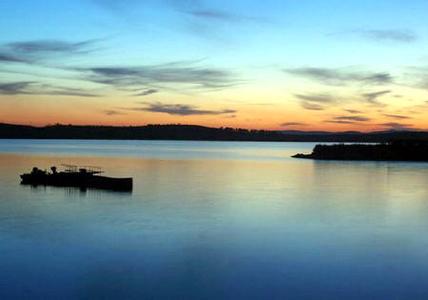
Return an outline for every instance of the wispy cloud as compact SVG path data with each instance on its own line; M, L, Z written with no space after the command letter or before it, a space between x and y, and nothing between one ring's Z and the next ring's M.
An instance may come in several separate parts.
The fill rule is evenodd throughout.
M156 85L161 85L180 84L183 88L216 89L220 89L236 85L237 81L231 72L225 70L212 68L198 67L188 63L177 63L173 64L138 66L93 67L91 68L76 68L75 70L82 72L85 79L92 82L114 86L120 88L141 88ZM152 89L151 93L155 92Z
M119 9L126 8L126 7L130 8L134 8L135 5L140 4L138 3L143 1L133 0L125 0L121 1L113 0L91 0L89 1L101 7L111 10L116 11Z
M126 115L126 113L122 111L114 110L105 110L101 111L106 115L109 116L124 115Z
M323 121L326 123L341 124L355 124L355 122L354 121L340 120L336 120L332 119L334 120L329 120Z
M92 97L98 97L98 95L89 91L82 90L82 89L66 87L58 86L47 84L42 84L38 82L32 81L19 81L21 82L16 82L0 83L0 95L56 95L69 96Z
M209 20L224 21L229 21L227 22L233 21L237 21L241 20L241 18L235 15L230 14L228 13L215 10L195 10L186 12L188 14L192 16L197 18Z
M62 58L66 56L91 53L93 50L93 46L100 40L88 40L76 42L71 42L60 40L35 40L33 41L27 41L7 43L0 46L0 62L7 63L28 63L30 64L42 61L49 60L56 58Z
M372 120L370 118L358 115L353 115L351 116L340 116L334 117L334 120L343 121L360 122L364 122Z
M307 124L302 122L286 122L279 125L282 127L288 127L303 126L307 126Z
M307 68L302 68L284 69L284 72L293 75L320 82L328 85L339 86L351 84L374 85L381 85L388 84L393 82L393 77L389 73L381 72L366 72L349 70L348 68L333 69L331 68L318 68L311 67Z
M328 94L295 94L295 97L299 98L299 99L312 102L323 103L331 103L336 101L336 99L332 96Z
M8 43L0 46L0 66L7 63L9 68L3 68L2 73L15 73L15 66L10 63L24 63L34 66L52 67L61 72L68 72L64 80L82 80L94 83L109 85L117 89L135 92L134 96L144 97L158 92L163 89L169 89L185 91L190 89L194 91L202 88L206 91L224 89L236 85L240 82L231 71L223 69L198 66L199 61L183 61L154 65L132 66L115 66L73 67L65 65L64 59L52 60L56 58L65 58L73 55L90 53L98 40L89 40L77 42L70 42L55 40L32 41ZM42 94L53 94L70 95L90 97L95 95L77 88L66 88L56 89L50 88ZM5 86L3 93L6 93L6 88L10 88L9 93L41 94L40 90L35 90L36 84L28 82L25 88L19 85ZM28 90L30 84L33 90ZM22 88L13 90L14 87ZM36 86L42 87L40 83ZM16 72L21 72L18 68Z
M426 66L414 66L406 68L405 76L406 78L406 85L410 87L426 90L428 90L428 67Z
M29 53L33 54L50 52L48 53L73 53L80 52L89 46L93 45L96 40L89 40L78 42L70 42L59 40L36 40L34 41L15 42L6 44L5 47L10 49L19 53Z
M134 95L135 96L139 96L143 97L154 94L160 92L156 89L146 89L148 90L144 90Z
M39 89L39 91L32 91L32 94L53 95L71 96L88 97L99 97L99 95L92 92L83 90L83 89L67 87L63 87L51 85L41 85Z
M331 105L339 100L328 94L295 94L294 96L302 101L300 103L303 108L304 108L308 110L323 110L325 109L327 105Z
M363 29L359 30L354 30L353 32L365 38L376 41L380 42L384 42L386 41L391 42L406 43L410 43L414 42L418 40L418 36L413 31L406 29Z
M304 109L318 111L324 110L325 108L324 106L317 104L305 101L303 101L302 100L301 105Z
M126 1L106 0L90 0L95 4L116 14L124 16L128 19L131 13L139 9L141 10L148 7L154 7L158 5L162 5L164 9L168 9L177 13L189 16L193 19L192 22L198 23L200 28L202 24L206 25L210 22L236 23L241 22L259 22L264 21L263 19L258 17L246 16L236 12L226 11L222 9L219 9L212 5L208 5L206 1L194 0L160 0L150 1L148 0L144 1L130 0Z
M382 91L366 93L363 94L364 99L371 104L380 106L384 106L385 104L380 103L378 100L379 98L383 96L391 93L391 91L389 90L384 90Z
M411 117L409 116L394 114L385 114L383 115L389 118L401 120L407 119L411 119Z
M345 111L352 114L361 114L362 112L362 111L354 109L346 109L343 111Z
M20 82L0 83L0 94L7 95L27 94L28 92L28 88L35 82L27 81L23 81L21 82Z
M240 14L242 13L222 10L224 9L219 9L212 5L207 5L207 1L195 0L166 0L166 3L170 5L174 9L180 12L185 13L193 17L202 21L227 22L235 22L258 21L262 21L262 19L257 17L247 16ZM212 4L216 4L213 1Z
M232 22L260 22L264 21L262 18L252 17L236 14L214 9L196 9L188 11L185 11L185 13L195 18L206 21Z
M325 121L323 121L327 123L342 124L356 124L356 123L360 124L372 120L369 118L364 116L358 115L346 115L342 116L337 116L331 119Z
M157 113L163 113L171 115L187 116L196 115L219 115L230 114L234 114L238 111L232 109L212 110L201 109L195 106L183 104L165 104L157 102L155 103L149 103L142 107L132 108L132 110L141 111L145 111Z
M5 51L0 48L0 63L23 63L30 62L22 58L17 57L10 53L6 53Z
M380 126L385 127L388 129L395 130L409 130L413 129L411 124L402 123L394 122L389 122L385 123L379 124Z

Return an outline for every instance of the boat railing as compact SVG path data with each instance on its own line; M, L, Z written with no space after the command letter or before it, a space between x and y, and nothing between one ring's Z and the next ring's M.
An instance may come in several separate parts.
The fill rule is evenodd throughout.
M104 173L104 172L101 167L95 166L80 166L76 165L62 164L62 165L65 169L64 168L64 172L69 173L80 173L95 174L99 174Z

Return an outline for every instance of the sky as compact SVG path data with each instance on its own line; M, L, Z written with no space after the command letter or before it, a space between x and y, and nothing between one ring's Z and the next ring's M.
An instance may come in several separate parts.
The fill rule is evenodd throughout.
M169 124L192 124L217 127L236 127L253 129L290 130L367 131L396 129L428 130L428 1L424 0L266 0L262 1L244 0L120 0L1 0L0 5L0 123L28 124L39 126L50 124L122 125Z

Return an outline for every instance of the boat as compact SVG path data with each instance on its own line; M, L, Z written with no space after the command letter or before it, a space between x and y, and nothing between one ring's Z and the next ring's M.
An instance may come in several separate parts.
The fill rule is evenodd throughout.
M34 167L31 172L20 175L21 179L21 184L26 185L31 185L35 186L40 185L46 186L69 187L77 187L83 189L90 188L117 191L132 191L133 187L133 178L116 178L101 176L100 174L104 173L100 167L67 165L62 165L66 168L62 171L58 171L57 167L54 166L50 168L51 172Z

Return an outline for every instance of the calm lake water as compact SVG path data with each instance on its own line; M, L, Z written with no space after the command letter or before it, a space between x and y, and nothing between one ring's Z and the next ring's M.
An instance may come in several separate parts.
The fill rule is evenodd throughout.
M428 164L418 163L355 162L320 162L291 159L290 155L300 152L311 152L313 143L256 143L145 141L66 141L0 140L0 299L122 299L126 298L145 299L378 299L428 299ZM109 176L134 176L134 192L122 193L48 187L34 188L20 185L18 175L36 166L44 168L64 163L103 166Z

